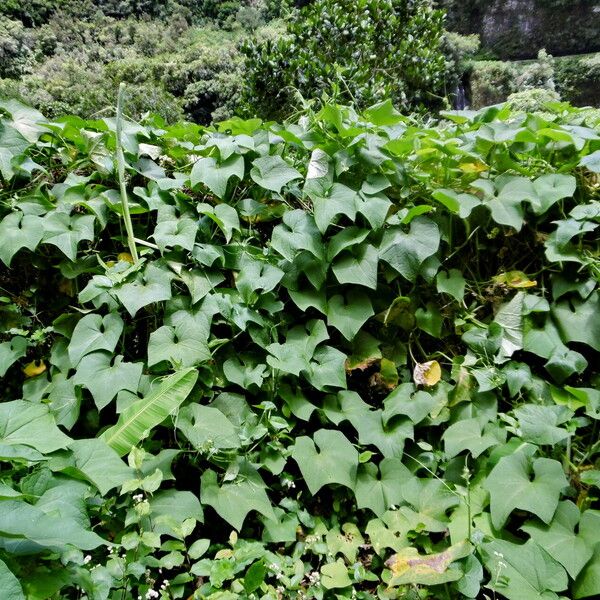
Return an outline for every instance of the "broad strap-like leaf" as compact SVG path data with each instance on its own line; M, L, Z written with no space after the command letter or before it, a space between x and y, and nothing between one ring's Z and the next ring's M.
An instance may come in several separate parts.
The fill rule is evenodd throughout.
M102 434L101 438L121 456L125 455L136 445L149 434L152 429L158 425L179 407L192 391L198 377L198 371L192 367L174 373L167 377L145 397L129 406L121 415L117 423Z

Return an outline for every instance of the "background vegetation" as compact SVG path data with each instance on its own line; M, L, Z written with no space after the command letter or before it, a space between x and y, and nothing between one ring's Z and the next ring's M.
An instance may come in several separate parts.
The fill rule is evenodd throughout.
M540 62L501 62L484 36L480 45L475 15L484 13L473 4L471 26L458 29L471 35L444 30L444 26L457 29L457 16L469 7L442 3L450 11L447 17L430 2L409 0L345 2L326 0L307 2L280 0L147 2L139 1L41 0L30 3L5 2L0 9L0 96L17 98L53 117L69 112L84 117L102 116L114 102L114 91L122 80L130 86L130 114L137 118L146 112L158 113L170 123L184 117L206 124L238 113L273 118L286 118L307 100L316 101L325 96L364 107L389 96L404 110L439 110L458 102L480 107L507 99L514 92L535 89L531 106L560 97L577 105L598 105L597 57L592 54L553 59L544 53ZM488 14L488 21L518 19L515 12L505 15ZM593 43L580 48L594 50Z

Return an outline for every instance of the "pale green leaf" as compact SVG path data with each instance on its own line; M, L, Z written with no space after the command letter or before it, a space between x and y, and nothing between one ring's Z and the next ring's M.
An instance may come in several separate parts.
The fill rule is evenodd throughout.
M571 500L559 503L554 518L548 526L536 520L529 521L520 528L530 535L533 540L565 568L574 580L592 556L595 545L600 541L600 512L591 510L586 511L582 514L577 506ZM579 533L574 533L577 526Z
M466 283L460 271L456 269L450 269L448 272L444 271L439 272L436 278L437 290L441 293L445 293L455 298L459 302L463 301Z
M118 313L110 313L103 317L98 314L89 314L84 316L77 324L74 329L69 343L68 350L69 359L72 367L76 367L84 356L98 350L114 351L123 330L124 325L123 321Z
M574 585L573 592L573 598L576 600L583 598L592 598L597 597L600 593L600 544L596 544L593 556L578 577ZM600 171L600 164L597 169Z
M327 325L334 327L349 341L353 339L365 323L374 313L370 300L367 294L359 290L355 290L347 293L345 297L341 295L334 296L328 300L327 311Z
M377 250L371 244L364 244L351 251L346 251L337 258L332 266L332 270L339 283L344 284L354 284L364 286L375 290L377 286L377 278L378 256Z
M134 477L134 471L123 462L116 452L101 439L89 439L74 440L68 445L73 454L74 469L96 486L102 495L106 495L112 489L121 485Z
M43 220L44 235L43 236L43 242L54 245L60 249L70 260L74 261L76 257L78 244L85 240L92 241L94 236L94 223L95 217L91 215L75 215L71 216L66 213L58 212L52 212L45 216Z
M90 391L99 410L107 406L120 390L128 390L133 393L137 392L138 387L143 368L143 363L125 363L122 355L116 356L104 351L97 351L83 357L80 362L74 380L76 384L84 386Z
M464 450L468 450L475 459L489 448L505 441L506 437L506 432L490 424L483 427L477 418L463 419L449 426L443 434L442 438L445 444L445 452L448 458L452 458Z
M271 247L287 260L292 262L300 250L307 250L318 259L323 259L323 246L320 233L312 217L308 215L300 209L286 212L283 217L282 224L277 225L273 230L271 241Z
M11 212L0 223L0 240L2 240L0 247L0 258L9 268L14 255L22 248L26 248L31 251L35 250L44 235L44 227L42 218L35 215L25 215L21 212Z
M324 391L337 388L346 388L346 382L345 363L347 356L336 348L328 346L322 346L315 351L306 374L308 380L317 390Z
M380 249L380 259L386 262L409 281L414 281L420 272L421 266L425 260L434 255L440 244L440 234L436 223L426 217L418 217L411 222L409 233L405 233L402 229L398 228L391 229L385 232Z
M141 308L153 303L167 300L171 298L171 282L173 275L164 269L153 264L149 264L146 268L143 274L138 274L135 279L131 282L123 284L115 289L115 293L117 297L133 318Z
M238 214L235 208L227 204L220 204L213 206L205 203L201 203L197 207L198 212L207 216L216 223L223 233L227 242L231 240L234 230L240 230L240 223Z
M253 161L253 166L250 173L251 178L260 186L266 189L279 193L284 186L294 180L303 178L302 176L296 169L292 167L280 156L275 155L273 156L267 156L258 158Z
M358 463L358 452L340 431L321 429L314 434L313 439L303 436L297 438L292 453L292 457L297 463L311 494L315 494L325 485L336 483L353 489L355 482Z
M579 342L585 344L600 352L600 320L598 316L600 312L600 292L596 291L584 301L577 299L555 303L551 308L551 312L557 324L558 329L564 342Z
M512 511L516 509L526 510L536 515L545 523L550 523L557 508L561 491L567 487L568 483L561 465L558 461L546 458L537 458L532 461L524 452L516 452L511 455L502 457L490 473L485 482L484 486L490 492L492 524L498 529L504 526Z
M212 448L239 448L241 444L237 429L231 421L218 409L210 406L206 406L195 403L186 406L180 410L176 423L177 427L197 450L203 451Z
M152 236L163 253L168 248L179 247L189 251L193 249L198 228L197 221L185 215L177 216L173 210L173 215L162 214L157 223Z
M19 336L15 336L9 341L0 343L0 377L4 377L9 368L18 360L26 355L26 352L29 344L26 338Z
M379 467L370 462L359 465L354 489L358 508L367 508L373 511L377 516L381 516L393 505L399 504L402 499L402 488L405 482L414 475L404 466L399 458L385 458L380 462Z
M55 421L46 405L20 400L0 403L0 440L1 444L19 445L23 444L34 448L44 454L53 452L59 449L67 448L71 441L69 437L62 433L60 429L56 426Z
M190 176L191 183L192 187L196 187L198 183L202 183L220 199L224 199L227 189L227 185L230 179L235 176L241 181L244 177L244 156L237 154L233 154L225 159L218 163L214 157L207 157L201 158L194 163Z
M16 576L10 571L5 563L0 559L0 588L2 591L3 600L26 600L20 583Z
M348 575L348 570L342 559L338 559L336 562L324 564L321 568L321 582L324 588L329 589L342 588L350 586L352 582Z
M203 522L203 511L198 497L190 491L181 491L173 489L158 491L149 501L151 511L150 516L151 528L154 533L171 535L173 537L184 538L180 533L181 523L187 519L193 519L199 522Z
M567 589L568 583L567 574L559 563L554 560L547 552L532 540L522 545L498 539L491 542L483 544L484 564L491 576L490 587L509 600L533 600L533 598L547 600L559 600L559 596L554 592L561 592Z
M189 367L212 359L208 346L207 331L202 327L189 320L185 322L181 322L174 327L165 325L150 334L148 345L148 366L152 366L164 361L168 361L174 366Z
M576 188L576 181L575 176L556 173L551 173L538 177L533 183L533 185L539 201L533 207L535 213L539 215L544 213L556 202L565 198L569 198L574 195Z
M204 472L201 479L201 502L213 507L218 514L239 532L249 512L256 511L270 519L276 520L274 512L265 490L266 486L259 474L254 468L244 461L240 467L238 474L235 480L219 486L217 482L217 475L213 470L209 469Z
M356 214L356 203L358 196L356 191L340 183L334 183L332 187L325 197L317 196L312 198L315 222L320 232L324 235L328 228L336 219L337 215L343 215L354 221Z

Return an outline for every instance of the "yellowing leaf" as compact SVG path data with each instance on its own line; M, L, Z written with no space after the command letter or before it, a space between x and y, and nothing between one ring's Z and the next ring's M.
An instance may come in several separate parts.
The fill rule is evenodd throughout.
M441 368L438 362L434 360L423 363L417 363L414 368L413 375L414 382L418 385L422 385L427 387L431 387L437 384L441 378Z
M46 364L42 361L33 361L24 367L23 372L26 377L34 377L43 373L46 369Z
M479 173L490 169L486 164L478 161L476 162L468 162L460 163L459 168L465 173Z
M72 280L64 278L62 278L58 286L59 291L63 294L73 297L75 294L75 292Z
M459 579L463 575L460 568L450 568L451 563L470 554L472 550L470 545L466 542L461 542L440 553L427 555L420 555L415 547L403 548L384 563L392 571L392 579L388 582L390 586L410 584L435 585Z
M117 257L118 261L127 262L133 264L134 262L133 258L130 253L126 252L122 252L117 255Z
M503 284L509 287L518 289L534 287L538 283L534 280L530 280L526 274L521 271L516 271L516 270L499 274L493 278L493 281L498 284Z

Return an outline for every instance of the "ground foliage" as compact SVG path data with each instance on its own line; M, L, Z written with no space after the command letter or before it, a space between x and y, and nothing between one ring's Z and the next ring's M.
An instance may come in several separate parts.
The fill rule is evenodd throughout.
M53 122L14 101L0 103L0 327L0 461L0 588L7 599L248 598L587 598L600 594L600 512L593 506L598 499L600 302L598 252L600 134L587 120L590 112L555 103L543 114L512 113L507 107L446 114L441 122L421 123L399 115L387 101L360 114L334 104L284 125L235 118L209 129L191 124L167 126L157 118L123 123L122 154L117 150L115 118L87 122L72 116ZM124 156L123 204L118 179L118 156Z

